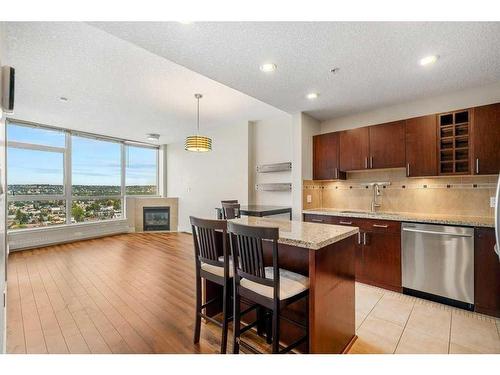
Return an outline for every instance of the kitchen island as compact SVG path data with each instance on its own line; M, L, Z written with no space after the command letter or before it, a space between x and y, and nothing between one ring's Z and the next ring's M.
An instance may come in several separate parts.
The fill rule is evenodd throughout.
M244 217L231 221L247 225L279 227L278 251L280 267L309 277L310 284L309 293L309 353L345 353L355 341L355 246L359 229L355 227L311 223L252 217ZM282 319L280 335L284 344L290 343L302 334L296 327ZM282 311L284 316L297 320L304 319L305 305L301 300ZM207 281L205 287L205 299L209 300L221 292L220 287ZM271 247L264 243L264 257L266 263L272 264ZM207 313L214 315L218 313L219 309L214 309Z

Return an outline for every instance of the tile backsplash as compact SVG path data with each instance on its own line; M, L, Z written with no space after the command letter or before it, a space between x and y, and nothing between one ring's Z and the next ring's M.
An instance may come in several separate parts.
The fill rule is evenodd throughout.
M390 170L380 170L351 172L347 172L347 179L342 181L319 181L303 180L303 209L326 208L362 210L370 210L373 193L373 187L366 185L371 182L390 182L389 186L380 189L382 194L377 198L381 206L376 210L382 212L396 212L461 215L466 216L478 216L493 217L494 209L490 207L490 197L494 197L498 176L478 176L415 178L407 178L404 169L392 169ZM311 196L310 203L307 202L307 195Z

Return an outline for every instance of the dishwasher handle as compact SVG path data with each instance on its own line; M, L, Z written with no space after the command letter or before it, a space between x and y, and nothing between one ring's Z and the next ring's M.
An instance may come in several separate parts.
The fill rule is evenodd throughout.
M470 238L474 236L467 234L450 233L446 232L433 231L429 230L424 230L409 228L402 228L403 231L420 233L429 234L442 235L460 237Z

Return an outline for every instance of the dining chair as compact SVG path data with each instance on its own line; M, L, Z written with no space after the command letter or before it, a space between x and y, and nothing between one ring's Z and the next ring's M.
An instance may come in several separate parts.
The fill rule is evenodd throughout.
M233 269L233 282L234 286L233 297L233 353L239 353L240 345L250 351L256 353L260 353L257 349L241 339L241 334L245 332L248 326L241 328L240 301L242 297L246 300L254 302L265 308L272 313L272 353L286 353L304 343L308 352L309 330L309 311L309 277L279 267L278 241L279 237L279 229L274 227L265 227L251 226L228 222L228 230L230 238L231 254L234 259L240 259L240 262L232 263ZM280 348L280 321L282 309L305 297L305 324L286 318L291 323L300 327L306 332L303 336L284 348ZM272 265L266 265L264 260L263 242L269 243L272 250Z
M238 200L221 200L221 204L226 203L239 203Z
M240 204L236 203L222 203L222 208L223 218L227 220L233 219L242 217L241 216L240 209Z

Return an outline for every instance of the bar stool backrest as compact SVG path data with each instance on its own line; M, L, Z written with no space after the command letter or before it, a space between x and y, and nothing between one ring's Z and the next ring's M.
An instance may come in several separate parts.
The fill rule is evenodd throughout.
M240 210L240 204L236 203L224 203L223 201L222 206L223 210L223 218L227 220L232 219L239 218L241 217Z
M237 284L241 278L244 278L262 285L269 286L274 288L274 298L279 298L279 278L278 255L278 248L279 228L273 227L265 227L251 226L228 222L228 231L230 235L230 239L231 251L233 259L239 259L239 262L233 262L235 281ZM266 278L263 249L263 241L269 241L272 245L273 271L273 279Z
M225 275L229 268L229 250L227 244L227 221L223 220L213 220L203 219L191 216L190 218L194 243L196 265L199 266L200 262L206 263L211 265L223 267L225 268ZM224 258L224 261L218 261L221 254ZM216 236L216 231L221 232L221 236ZM222 254L219 251L222 246Z

